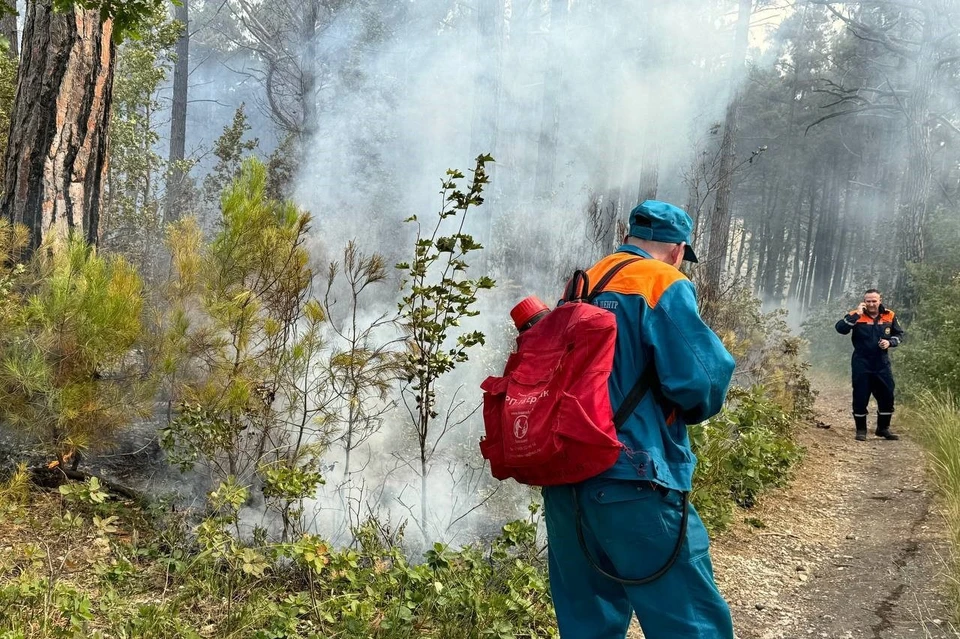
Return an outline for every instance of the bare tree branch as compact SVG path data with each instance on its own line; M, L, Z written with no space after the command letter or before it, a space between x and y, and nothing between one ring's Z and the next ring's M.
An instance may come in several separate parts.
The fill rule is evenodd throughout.
M810 129L825 121L838 117L859 113L874 111L892 111L899 110L891 105L870 105L859 108L850 109L829 114L822 117L816 120L805 128L805 136L809 131Z
M847 26L849 31L856 37L863 40L880 44L896 55L912 60L917 58L918 52L895 42L885 32L846 15L836 10L830 0L809 0L813 4L824 6L837 18L844 22ZM922 11L923 7L911 6L907 2L901 3L897 2L898 5L907 8L912 8Z

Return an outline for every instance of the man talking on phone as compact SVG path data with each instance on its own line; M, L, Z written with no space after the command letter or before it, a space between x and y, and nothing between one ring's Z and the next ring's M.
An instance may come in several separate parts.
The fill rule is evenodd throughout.
M893 311L883 306L881 293L876 289L870 289L864 292L861 304L836 323L836 330L841 334L852 334L853 351L852 360L853 412L856 429L856 440L865 441L867 437L867 409L870 396L874 397L878 405L876 436L889 440L898 440L898 436L890 431L890 426L894 408L894 383L889 355L889 350L900 345L904 334Z

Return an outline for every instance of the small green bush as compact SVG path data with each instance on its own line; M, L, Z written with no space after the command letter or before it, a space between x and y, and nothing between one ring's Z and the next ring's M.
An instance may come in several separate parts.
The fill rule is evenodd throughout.
M693 501L709 530L722 531L731 521L735 505L751 507L763 491L783 485L789 480L791 468L801 459L802 451L792 438L792 427L799 420L767 396L764 386L757 385L749 389L732 388L729 397L731 405L717 416L690 429L692 445L699 461L694 479Z
M0 224L0 304L0 334L0 416L13 427L38 439L48 455L62 462L80 452L109 445L119 430L145 411L149 387L142 382L140 363L134 350L142 335L143 288L136 270L120 257L102 255L76 237L56 246L41 247L28 263L17 263L27 235L24 230L4 222Z
M956 364L960 355L960 332L957 318L960 311L960 272L945 270L938 267L916 267L912 268L913 282L918 298L912 320L905 329L907 333L904 345L896 350L895 372L907 399L921 395L925 389L932 388L940 389L954 397L960 396L960 368Z
M227 533L245 495L234 487L221 486L211 500L221 508L200 525L195 541L169 545L170 535L158 535L161 520L151 520L139 509L125 509L107 521L69 515L70 527L58 528L40 516L22 534L38 541L0 552L0 637L58 638L63 637L173 638L186 637L285 639L409 639L415 637L482 639L558 637L537 536L537 508L531 508L531 519L508 523L494 542L457 550L435 543L417 563L411 563L398 544L403 531L388 532L380 521L368 520L356 532L356 547L337 550L316 536L306 535L284 544L243 544ZM64 563L71 569L50 574L48 562ZM140 520L142 536L129 529Z
M282 519L284 538L302 523L302 503L322 482L318 460L327 442L321 411L328 401L325 380L311 373L324 346L322 330L327 315L319 301L309 297L314 277L306 244L310 216L290 202L274 200L267 195L267 170L263 164L253 158L244 161L239 175L221 197L221 226L208 244L195 220L187 218L167 228L173 275L165 290L166 305L159 317L156 332L159 337L152 352L170 409L168 422L159 439L170 461L185 469L198 466L220 481L231 477L246 487L262 488L268 506Z

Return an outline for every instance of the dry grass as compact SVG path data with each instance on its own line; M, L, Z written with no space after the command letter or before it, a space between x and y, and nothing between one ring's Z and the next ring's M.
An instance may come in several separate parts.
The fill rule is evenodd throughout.
M960 620L960 402L953 395L927 391L920 396L911 413L914 434L923 444L928 455L930 472L935 479L940 493L942 514L946 522L951 542L951 554L944 559L950 567L949 579L954 599L956 619Z

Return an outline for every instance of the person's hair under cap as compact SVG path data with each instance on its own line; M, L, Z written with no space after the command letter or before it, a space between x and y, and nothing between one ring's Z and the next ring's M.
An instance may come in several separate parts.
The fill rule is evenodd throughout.
M683 260L696 263L698 259L691 245L691 234L693 227L692 219L685 211L671 204L655 200L646 200L635 207L630 214L628 235L640 239L673 244L686 243Z

